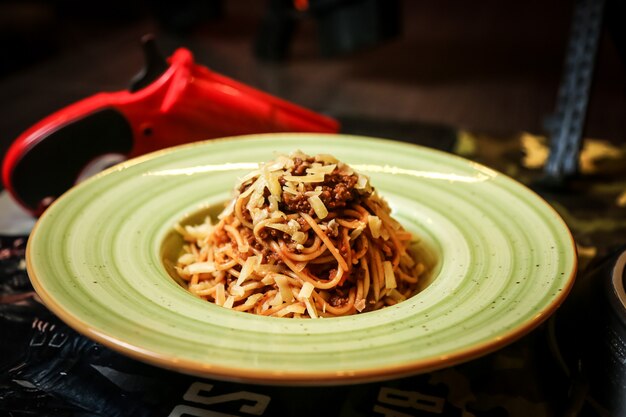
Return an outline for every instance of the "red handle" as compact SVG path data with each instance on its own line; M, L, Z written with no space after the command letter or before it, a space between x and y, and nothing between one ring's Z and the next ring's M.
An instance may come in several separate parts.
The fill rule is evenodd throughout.
M131 120L135 139L132 156L174 145L213 138L245 134L280 132L309 132L336 133L339 129L339 123L333 119L313 112L250 87L214 72L205 67L194 64L192 54L187 49L179 49L170 57L170 68L153 84L138 92L116 97L119 101L116 107Z

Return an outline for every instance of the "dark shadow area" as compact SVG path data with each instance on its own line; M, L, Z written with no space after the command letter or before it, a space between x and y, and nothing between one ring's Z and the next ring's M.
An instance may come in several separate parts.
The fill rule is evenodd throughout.
M138 40L147 32L155 33L165 55L182 46L189 47L200 64L259 89L317 111L358 120L382 120L413 124L441 125L497 133L525 131L542 134L544 118L552 111L561 74L570 21L571 2L565 0L516 2L487 1L478 3L416 0L399 2L399 22L396 34L361 47L330 54L325 46L321 11L291 12L294 26L283 56L270 61L259 56L258 45L264 22L268 19L273 2L247 0L213 1L188 0L177 2L158 1L85 3L77 0L33 1L0 0L0 43L5 57L0 64L0 142L3 151L19 133L55 110L101 91L123 91L143 64ZM597 70L588 111L587 135L605 138L623 137L626 130L626 73L619 52L623 46L623 30L619 30L604 34L599 50ZM619 7L610 11L610 23L620 11ZM293 7L294 2L275 1L278 5ZM321 5L335 2L318 0Z

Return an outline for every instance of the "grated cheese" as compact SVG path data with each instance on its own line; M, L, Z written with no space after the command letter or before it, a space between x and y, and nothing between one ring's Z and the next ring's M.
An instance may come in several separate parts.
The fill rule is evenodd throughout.
M358 299L360 300L356 300L354 305L356 310L360 312L361 312L365 309L366 305L366 300L364 299Z
M393 266L390 261L384 261L383 263L383 267L385 279L385 288L389 289L393 289L397 287L397 285L394 272L393 270Z
M256 264L260 263L260 257L256 256L249 256L246 260L240 272L239 276L235 285L239 286L246 281L245 280L249 278L253 271Z
M358 238L366 227L365 223L361 222L359 222L359 226L352 231L349 236L351 240L354 240Z
M235 284L234 286L230 287L230 293L235 296L240 297L242 297L245 293L245 292L244 288L239 285Z
M220 306L224 305L225 299L225 288L223 283L220 283L216 285L215 298L215 303Z
M301 300L310 298L311 295L314 288L314 286L309 282L305 282L302 286L298 295L297 298Z
M184 268L185 272L190 275L202 273L211 273L216 271L215 264L212 262L206 261L208 262L198 262L189 265Z
M302 245L306 242L307 238L308 238L306 234L300 231L297 231L291 235L293 236L291 237L293 241L301 245Z
M232 309L234 302L234 297L231 295L230 294L222 306L226 308Z
M327 174L331 173L335 170L337 166L336 164L324 165L318 163L314 163L313 165L306 170L307 174L313 175L321 173L323 174Z
M269 302L269 305L273 306L277 306L283 304L283 298L281 292L277 292L273 299Z
M272 196L276 198L280 201L281 199L281 192L282 188L279 182L280 173L276 172L269 173L266 168L263 171L266 184Z
M325 177L324 173L317 173L315 174L302 176L286 175L283 176L284 180L289 182L304 183L319 183L323 182Z
M178 263L186 266L196 261L196 256L190 253L185 253L187 254L184 254L178 258Z
M263 295L264 294L258 293L256 294L254 294L248 297L243 305L246 306L250 306L255 305L258 301Z
M318 318L317 309L316 311L315 305L311 303L310 299L306 298L305 297L304 301L306 308L306 309L308 313L311 318Z
M294 300L293 294L289 286L288 277L284 275L280 274L274 274L274 280L279 288L283 301L290 302Z
M333 156L329 154L318 154L316 155L315 156L315 160L330 164L336 164L340 162Z
M377 216L369 215L368 218L368 225L373 238L376 239L380 237L381 235L381 231L382 223L381 219Z
M301 303L293 303L295 304L291 304L280 310L276 313L274 315L278 317L283 317L289 314L294 313L295 315L299 315L305 312L305 306Z
M319 219L323 219L327 217L328 213L328 211L326 207L322 201L318 196L313 195L307 199L312 208Z

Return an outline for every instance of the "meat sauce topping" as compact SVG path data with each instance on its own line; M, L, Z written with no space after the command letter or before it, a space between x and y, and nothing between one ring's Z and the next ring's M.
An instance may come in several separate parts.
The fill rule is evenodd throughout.
M309 202L307 194L321 187L319 197L328 210L335 210L344 207L353 202L357 202L360 198L369 196L370 192L361 192L355 188L358 178L357 174L344 172L336 167L331 173L324 175L324 182L304 183L304 189L295 194L284 192L282 194L282 203L278 206L285 212L302 212L313 215L314 211ZM314 161L313 157L305 160L297 158L294 161L294 166L291 171L291 175L298 176L304 176ZM287 181L282 176L279 180L281 187L285 185Z

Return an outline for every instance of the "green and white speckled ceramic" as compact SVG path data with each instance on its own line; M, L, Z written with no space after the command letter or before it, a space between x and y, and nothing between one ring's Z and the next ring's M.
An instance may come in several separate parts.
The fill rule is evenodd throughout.
M76 186L55 202L38 221L27 246L27 268L34 286L48 307L73 328L98 342L137 359L185 373L230 380L280 384L338 384L377 380L428 371L471 359L497 349L521 337L546 319L562 303L574 280L576 268L575 246L566 225L551 207L531 191L506 176L478 164L431 149L384 140L337 135L272 134L209 141L165 150L121 164ZM166 265L178 249L172 242L172 227L176 222L228 200L236 179L279 152L288 153L298 149L310 154L330 153L370 176L372 184L389 203L396 218L421 239L434 260L429 286L404 303L382 310L348 317L311 320L260 317L219 307L192 296L168 274Z

